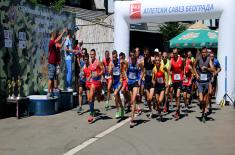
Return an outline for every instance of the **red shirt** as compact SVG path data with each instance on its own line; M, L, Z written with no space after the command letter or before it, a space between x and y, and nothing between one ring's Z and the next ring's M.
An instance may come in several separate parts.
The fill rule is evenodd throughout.
M51 64L57 64L57 53L56 44L54 40L50 40L49 45L49 51L48 55L49 53L48 59L48 63Z
M183 62L181 57L178 57L176 62L174 58L171 58L171 62L169 63L171 63L172 75L172 81L174 82L178 82L183 80Z

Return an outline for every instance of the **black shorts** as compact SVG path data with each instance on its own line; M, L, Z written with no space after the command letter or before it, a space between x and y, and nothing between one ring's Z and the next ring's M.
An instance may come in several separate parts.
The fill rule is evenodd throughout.
M217 76L214 76L214 78L212 78L211 83L212 86L215 87L216 87L217 83Z
M84 89L82 90L86 90L86 83L83 81L79 81L79 88L82 87Z
M191 94L192 92L192 88L193 87L189 86L182 85L182 92L185 92Z
M178 82L172 82L171 87L172 85L174 91L175 93L178 89L181 90L182 88L182 81Z
M155 94L160 94L162 90L163 92L165 89L165 84L156 84L155 89Z
M155 87L153 85L152 82L149 82L145 81L144 86L145 91L146 90L150 90L150 89Z
M128 90L131 91L132 91L134 87L139 87L138 81L135 82L135 83L128 85Z

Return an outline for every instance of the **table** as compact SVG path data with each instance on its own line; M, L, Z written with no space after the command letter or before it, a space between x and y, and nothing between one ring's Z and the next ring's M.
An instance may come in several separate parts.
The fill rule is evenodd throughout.
M19 118L20 113L19 115L20 108L19 110L20 105L24 104L25 105L25 109L27 112L27 116L29 116L29 98L27 97L23 97L19 98L12 98L14 99L8 98L7 100L7 104L16 104L16 116L18 120Z

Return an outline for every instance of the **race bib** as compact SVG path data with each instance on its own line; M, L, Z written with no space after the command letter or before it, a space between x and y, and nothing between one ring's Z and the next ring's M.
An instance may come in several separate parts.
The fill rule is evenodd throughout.
M107 74L105 75L105 79L107 79L111 78L111 75Z
M183 82L186 83L188 83L189 82L187 77L185 77Z
M128 79L133 79L133 80L137 79L136 73L130 72L128 77L130 78Z
M178 80L177 81L181 80L180 75L181 74L174 74L174 80Z
M158 77L160 78L157 78L157 83L161 83L160 84L164 83L164 81L162 77Z
M115 76L119 76L120 74L120 70L118 68L114 68L113 71L113 75Z
M203 81L207 81L207 74L200 74L200 80Z
M152 76L152 70L146 70L146 75L148 76Z
M97 77L97 72L96 71L92 71L92 77Z

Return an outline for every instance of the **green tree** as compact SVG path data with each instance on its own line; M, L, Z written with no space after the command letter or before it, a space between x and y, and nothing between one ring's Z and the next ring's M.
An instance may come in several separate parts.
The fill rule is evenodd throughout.
M164 40L164 41L168 41L182 32L186 30L186 26L178 22L167 22L159 26L160 31L159 29L159 31L163 34Z
M64 5L65 4L65 0L26 0L29 2L35 4L40 4L52 7L53 8L57 11L60 11Z

